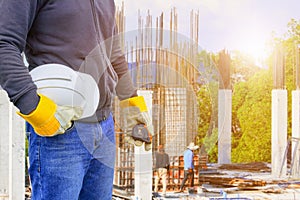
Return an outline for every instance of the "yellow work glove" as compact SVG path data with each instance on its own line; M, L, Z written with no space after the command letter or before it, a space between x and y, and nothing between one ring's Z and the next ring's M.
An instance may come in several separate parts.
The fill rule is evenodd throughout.
M133 144L137 146L141 146L143 143L142 141L134 139L132 136L132 131L134 126L138 124L145 124L147 128L151 135L152 137L153 133L153 129L152 120L148 113L147 107L144 99L143 96L136 96L138 97L134 97L123 100L120 103L121 125L121 129L126 133L125 137L125 141L131 144ZM152 147L152 142L150 143L145 143L145 150L147 151L151 149Z
M45 96L39 93L40 99L39 104L33 112L27 115L21 114L23 113L18 112L19 115L32 125L36 133L41 136L49 137L64 133L67 129L71 127L72 121L78 119L82 114L82 109L78 107L64 106L60 106L55 104L52 100Z

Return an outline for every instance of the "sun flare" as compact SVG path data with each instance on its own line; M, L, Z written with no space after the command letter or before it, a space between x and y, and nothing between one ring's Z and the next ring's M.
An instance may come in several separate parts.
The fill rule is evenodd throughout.
M263 65L263 64L265 60L268 56L269 55L269 51L267 45L267 40L265 35L262 31L262 33L250 31L246 34L244 34L239 38L237 38L238 43L238 50L245 54L249 56L254 60L257 65Z

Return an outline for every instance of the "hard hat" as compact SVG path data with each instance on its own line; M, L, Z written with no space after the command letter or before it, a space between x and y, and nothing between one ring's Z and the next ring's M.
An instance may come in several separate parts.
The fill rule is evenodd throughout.
M95 112L97 108L99 100L99 92L98 87L96 82L91 75L75 71L69 67L61 64L45 64L37 67L33 69L30 73L34 82L37 86L38 92L48 97L54 101L57 105L66 106L78 106L83 109L83 113L80 119L92 116Z

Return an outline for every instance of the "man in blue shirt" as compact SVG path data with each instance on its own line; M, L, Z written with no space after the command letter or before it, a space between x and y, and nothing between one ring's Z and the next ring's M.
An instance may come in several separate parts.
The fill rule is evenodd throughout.
M193 159L194 155L193 151L199 148L199 146L195 145L192 141L187 148L187 149L184 153L184 178L182 181L180 188L180 192L183 192L183 189L186 181L189 179L190 187L193 187L194 185L194 166Z

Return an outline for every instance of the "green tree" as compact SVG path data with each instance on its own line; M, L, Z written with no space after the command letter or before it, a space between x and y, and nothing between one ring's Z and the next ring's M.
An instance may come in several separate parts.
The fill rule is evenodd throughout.
M197 140L197 144L201 146L204 151L209 155L210 162L215 162L217 158L217 154L211 150L213 148L217 152L217 137L213 143L214 138L213 136L213 131L217 125L218 104L217 106L218 98L218 74L217 69L215 64L216 56L213 54L205 51L201 51L198 56L198 60L200 64L199 69L201 75L199 85L197 93L199 109L199 122Z
M271 102L272 80L272 74L270 70L261 70L246 83L238 84L234 87L233 106L240 124L240 131L236 133L233 133L233 139L232 162L242 162L265 161L270 161L271 135Z
M273 87L273 67L275 58L273 53L269 58L268 61L270 68L267 70L261 71L244 83L239 83L234 86L233 105L233 116L237 116L233 120L233 124L236 123L240 125L239 131L233 131L233 140L232 161L235 162L271 161L271 94ZM285 86L288 92L288 135L291 135L291 91L295 89L295 59L296 47L299 43L300 33L300 22L293 19L288 24L288 32L281 38L273 38L270 44L272 44L274 49L281 48L285 51Z
M213 135L213 131L216 129L217 125L217 104L218 96L217 98L218 87L218 83L216 82L211 82L209 83L201 86L198 92L199 112L200 115L199 119L199 123L197 139L197 144L198 144L203 147L206 152L209 156L210 163L211 162L215 162L216 158L217 160L217 156L215 153L217 144L217 140L218 139L211 135ZM210 141L207 143L208 139ZM213 139L215 139L214 143ZM211 149L215 149L214 151Z
M273 69L274 55L270 55L267 61L268 69L263 69L259 68L246 56L238 52L233 52L234 56L231 56L231 70L232 74L231 81L233 90L232 103L232 162L247 162L260 161L271 162L271 106L272 100L271 98L273 86ZM214 162L217 161L217 143L216 139L217 131L217 94L218 90L217 73L212 73L214 67L208 64L212 59L213 63L217 63L218 55L210 55L204 51L199 54L200 61L202 58L203 67L204 71L209 72L213 74L208 81L202 82L199 88L198 95L200 119L198 138L198 144L203 145L210 157L210 161ZM293 19L288 23L288 32L281 38L273 38L269 43L274 49L282 46L286 53L285 66L285 85L288 92L288 134L291 135L291 91L296 89L295 84L295 54L299 51L300 37L300 22Z
M254 60L251 56L247 55L246 54L236 50L231 53L232 54L231 59L231 82L233 85L240 82L244 82L249 80L249 78L250 78L259 71L261 70L261 68L257 66Z

